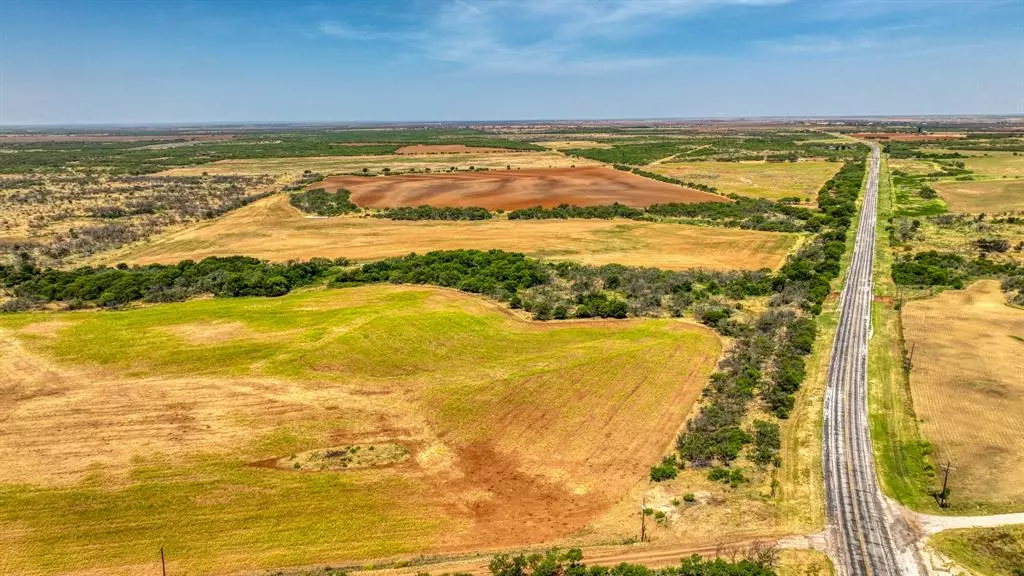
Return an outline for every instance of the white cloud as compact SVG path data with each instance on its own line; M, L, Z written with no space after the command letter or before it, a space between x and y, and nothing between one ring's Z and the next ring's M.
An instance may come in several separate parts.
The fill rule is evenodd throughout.
M333 22L322 22L318 27L319 32L324 35L342 39L362 41L365 40L376 40L386 37L387 35L376 31L354 28L344 24L331 21Z
M595 43L602 40L620 40L643 35L673 22L717 8L744 6L765 7L787 4L794 0L449 0L414 30L401 33L384 33L327 21L319 25L321 34L348 40L391 40L404 43L432 59L473 69L503 72L590 73L644 69L667 65L682 59L676 55L646 55L618 54L610 56L595 53Z

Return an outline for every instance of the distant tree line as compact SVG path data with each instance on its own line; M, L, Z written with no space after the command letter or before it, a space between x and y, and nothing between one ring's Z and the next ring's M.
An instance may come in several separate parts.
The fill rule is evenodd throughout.
M552 208L534 207L509 211L508 219L557 219L580 218L600 219L623 218L638 220L651 220L665 218L679 219L685 222L764 231L789 232L814 231L820 227L821 222L811 210L762 199L747 198L733 195L733 202L711 202L654 204L645 208L635 208L616 203L609 205L588 206L562 205Z
M339 189L332 193L327 191L323 188L317 188L302 192L294 192L289 195L289 203L303 212L324 216L334 216L357 211L360 209L350 199L350 192L346 189Z
M375 217L396 220L447 220L451 221L480 220L492 219L492 214L489 210L479 207L435 207L427 205L422 205L417 207L405 207L385 208L371 215Z

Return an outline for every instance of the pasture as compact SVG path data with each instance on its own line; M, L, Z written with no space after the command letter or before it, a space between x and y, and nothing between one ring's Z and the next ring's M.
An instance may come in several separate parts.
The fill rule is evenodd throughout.
M933 185L935 189L946 203L951 211L976 213L985 212L990 214L1000 212L1019 210L1024 210L1024 180L1020 179L1016 180L1006 179L1004 180L972 181L962 181L940 182Z
M601 205L617 202L632 206L641 207L656 203L681 202L728 202L726 198L608 168L591 168L508 170L435 174L413 174L375 178L355 176L335 176L314 185L331 190L341 188L351 190L352 200L359 206L374 208L423 205L440 206L477 206L493 210L509 210L540 205L549 208L560 204Z
M1008 152L985 152L982 156L970 152L970 157L962 160L966 167L982 177L989 178L1019 178L1024 177L1024 156Z
M166 170L160 175L200 175L206 173L210 175L288 175L301 173L306 170L325 174L338 173L357 173L380 174L386 168L392 173L415 171L446 171L452 168L464 170L471 168L505 169L566 168L574 166L597 166L598 162L580 158L570 158L557 152L524 152L504 150L499 152L445 153L359 156L327 156L267 158L225 160L200 165Z
M998 282L985 279L961 291L947 291L933 298L908 302L902 310L906 348L914 350L910 382L913 404L923 436L934 445L933 459L941 465L950 460L955 470L951 475L953 507L969 511L974 505L994 509L1024 509L1024 469L1019 465L1024 457L1024 423L1016 416L1024 412L1024 311L1007 306Z
M714 186L721 193L734 193L739 195L777 200L786 197L798 196L803 201L814 203L820 187L842 167L841 163L818 160L803 160L794 163L736 162L702 161L696 162L668 162L655 165L649 168L658 173L680 179Z
M481 221L397 221L360 217L306 218L289 204L286 196L276 196L251 204L214 221L157 237L148 242L102 256L102 262L171 263L187 258L197 260L207 256L242 254L275 261L321 257L343 257L366 260L446 249L498 249L525 253L537 257L572 260L592 264L616 263L672 269L701 268L718 270L776 268L801 244L802 235L663 223L616 220L508 220L503 218Z
M690 412L723 348L712 330L672 320L586 321L534 324L484 300L444 289L395 285L298 292L283 297L200 300L114 312L31 313L0 316L0 370L7 392L0 399L6 422L0 440L0 571L7 574L107 573L133 574L158 572L160 545L168 551L168 573L180 575L222 574L293 565L353 562L372 557L535 544L581 530L641 481ZM409 457L364 460L350 470L302 468L309 451L338 447L399 446Z

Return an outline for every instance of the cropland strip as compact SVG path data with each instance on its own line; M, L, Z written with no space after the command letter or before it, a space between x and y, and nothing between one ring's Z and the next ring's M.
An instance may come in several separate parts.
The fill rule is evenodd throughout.
M395 154L403 155L451 153L506 153L509 149L500 148L469 146L462 144L420 144L406 146L396 149Z
M361 217L305 218L281 195L246 206L210 223L168 234L123 252L104 255L103 262L156 263L175 263L185 258L199 260L207 256L243 254L273 261L322 257L367 260L447 249L501 249L545 258L573 260L591 264L616 263L672 269L702 268L715 270L777 268L801 242L802 235L621 220L546 220L510 221L502 218L483 221L395 221Z
M484 208L509 210L540 205L549 208L560 204L601 205L615 202L638 207L658 203L681 202L728 202L724 197L646 178L622 171L599 167L567 169L506 170L436 174L415 174L377 178L350 176L332 177L317 185L330 189L345 188L351 190L353 202L364 207L379 208L428 204L434 206L479 206Z
M951 211L976 213L980 212L993 213L1007 211L1024 210L1024 180L1007 180L941 182L934 185L935 189L946 203Z
M477 168L500 169L568 168L572 166L598 166L598 162L580 158L571 158L556 152L520 152L506 150L500 153L470 153L403 155L295 157L225 160L196 166L170 169L160 174L165 175L226 175L299 174L306 170L322 173L359 173L380 174L387 168L390 172L423 171L446 171L452 168L465 171L471 167Z
M713 186L721 193L771 199L776 200L787 197L799 197L803 202L806 198L813 202L818 190L842 167L842 163L819 160L803 160L799 162L724 162L710 161L688 162L667 162L648 168L658 173L683 180Z
M1024 510L1024 469L1019 465L1024 458L1024 424L1018 416L1024 412L1024 310L1008 307L997 281L981 281L962 291L948 291L934 298L910 302L902 309L906 348L913 350L910 382L914 405L924 435L934 446L933 459L940 464L951 463L952 503L955 509L968 510L978 506L994 511Z
M158 569L160 544L172 551L169 572L182 575L216 574L319 562L350 562L400 554L536 544L579 531L641 481L686 417L721 353L721 342L709 329L673 320L597 321L540 324L524 321L491 303L447 289L371 286L291 294L284 297L201 300L124 311L4 315L0 320L3 433L0 438L0 531L10 574L54 574L89 569L111 573L140 573ZM272 463L310 450L390 443L409 449L411 457L391 465L335 472L285 468Z

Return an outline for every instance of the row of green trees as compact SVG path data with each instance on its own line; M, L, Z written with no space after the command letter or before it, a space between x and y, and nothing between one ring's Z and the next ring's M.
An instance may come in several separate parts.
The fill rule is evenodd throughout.
M372 214L375 217L388 219L413 221L422 220L443 220L452 221L485 220L492 218L492 214L489 210L479 207L435 207L427 205L422 205L417 207L405 207L385 208Z
M732 202L712 202L655 204L644 208L635 208L616 203L610 205L580 206L563 204L553 208L534 207L514 210L509 213L509 219L558 219L581 218L599 219L626 218L637 220L653 220L669 218L688 223L703 224L765 231L788 232L814 231L820 228L822 221L809 209L775 202L765 199L756 199L732 195Z
M58 301L66 303L71 308L91 306L118 307L135 301L158 302L180 301L203 294L210 294L219 297L260 296L281 296L295 288L319 281L350 263L344 259L333 260L317 258L305 262L271 263L248 257L234 256L230 257L210 257L197 262L185 260L173 265L155 264L131 267L121 264L116 267L83 267L72 270L43 269L26 259L12 265L0 266L0 287L16 298L6 304L9 310L27 309L39 304Z
M705 393L706 401L699 414L688 423L686 429L677 439L676 447L683 460L699 466L730 462L738 457L745 446L759 438L751 452L751 459L759 464L778 458L766 429L745 430L742 425L748 403L759 395L778 418L786 418L793 405L793 396L805 378L804 357L811 351L816 333L814 319L830 289L830 284L838 275L866 166L862 159L847 163L818 193L818 234L792 257L771 280L773 296L766 311L753 322L736 328L734 345L711 378Z

